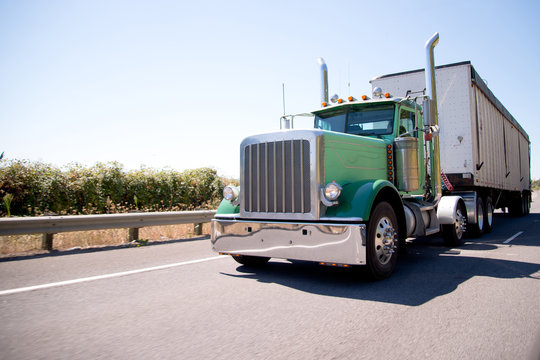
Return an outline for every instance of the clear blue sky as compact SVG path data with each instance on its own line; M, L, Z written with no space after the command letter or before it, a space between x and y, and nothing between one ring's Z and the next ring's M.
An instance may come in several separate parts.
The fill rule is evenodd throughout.
M533 178L540 178L538 102L540 98L540 30L538 1L291 1L110 1L50 1L0 0L0 149L11 159L39 160L61 166L73 162L90 165L96 162L119 161L128 169L141 167L185 169L206 166L216 168L221 175L239 177L239 143L246 136L278 129L282 106L282 83L286 83L286 113L298 113L317 109L319 101L319 72L316 59L324 56L329 66L331 92L348 96L348 79L354 96L371 93L369 81L374 76L424 67L424 43L435 32L441 33L435 63L442 64L470 60L495 94L527 131L531 139Z

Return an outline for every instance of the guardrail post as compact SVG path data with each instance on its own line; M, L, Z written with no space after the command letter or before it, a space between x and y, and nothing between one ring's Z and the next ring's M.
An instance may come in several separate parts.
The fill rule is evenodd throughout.
M42 244L41 248L44 250L49 250L49 251L53 249L53 238L54 234L44 233L42 237Z
M129 242L137 240L139 240L139 229L141 228L129 228L129 236L128 240Z
M194 225L194 234L197 235L202 235L203 225L203 223L197 223L195 224Z

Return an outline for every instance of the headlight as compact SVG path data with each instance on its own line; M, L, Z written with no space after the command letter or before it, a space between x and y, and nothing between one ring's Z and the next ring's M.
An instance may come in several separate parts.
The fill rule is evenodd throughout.
M341 193L342 187L335 182L331 182L326 185L324 189L324 197L328 200L333 202L337 200L339 197Z
M232 185L227 185L223 190L223 195L224 199L225 199L232 202L236 200L238 198L239 192L238 188Z

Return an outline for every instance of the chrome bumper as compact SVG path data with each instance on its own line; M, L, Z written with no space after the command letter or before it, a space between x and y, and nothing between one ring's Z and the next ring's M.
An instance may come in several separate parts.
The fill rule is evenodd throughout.
M366 233L366 226L362 224L343 224L263 222L223 219L213 219L212 224L212 245L214 251L221 253L267 257L357 265L366 264L366 249L365 245Z

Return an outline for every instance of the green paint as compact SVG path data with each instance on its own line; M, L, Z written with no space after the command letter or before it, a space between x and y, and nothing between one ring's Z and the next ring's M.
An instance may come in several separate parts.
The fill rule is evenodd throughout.
M241 207L232 205L230 201L223 199L220 204L216 212L216 214L237 214L240 212L240 208Z
M382 139L331 132L325 132L324 141L325 183L335 181L341 184L362 181L368 179L386 179L387 175L386 166L387 168L386 147L391 142Z

